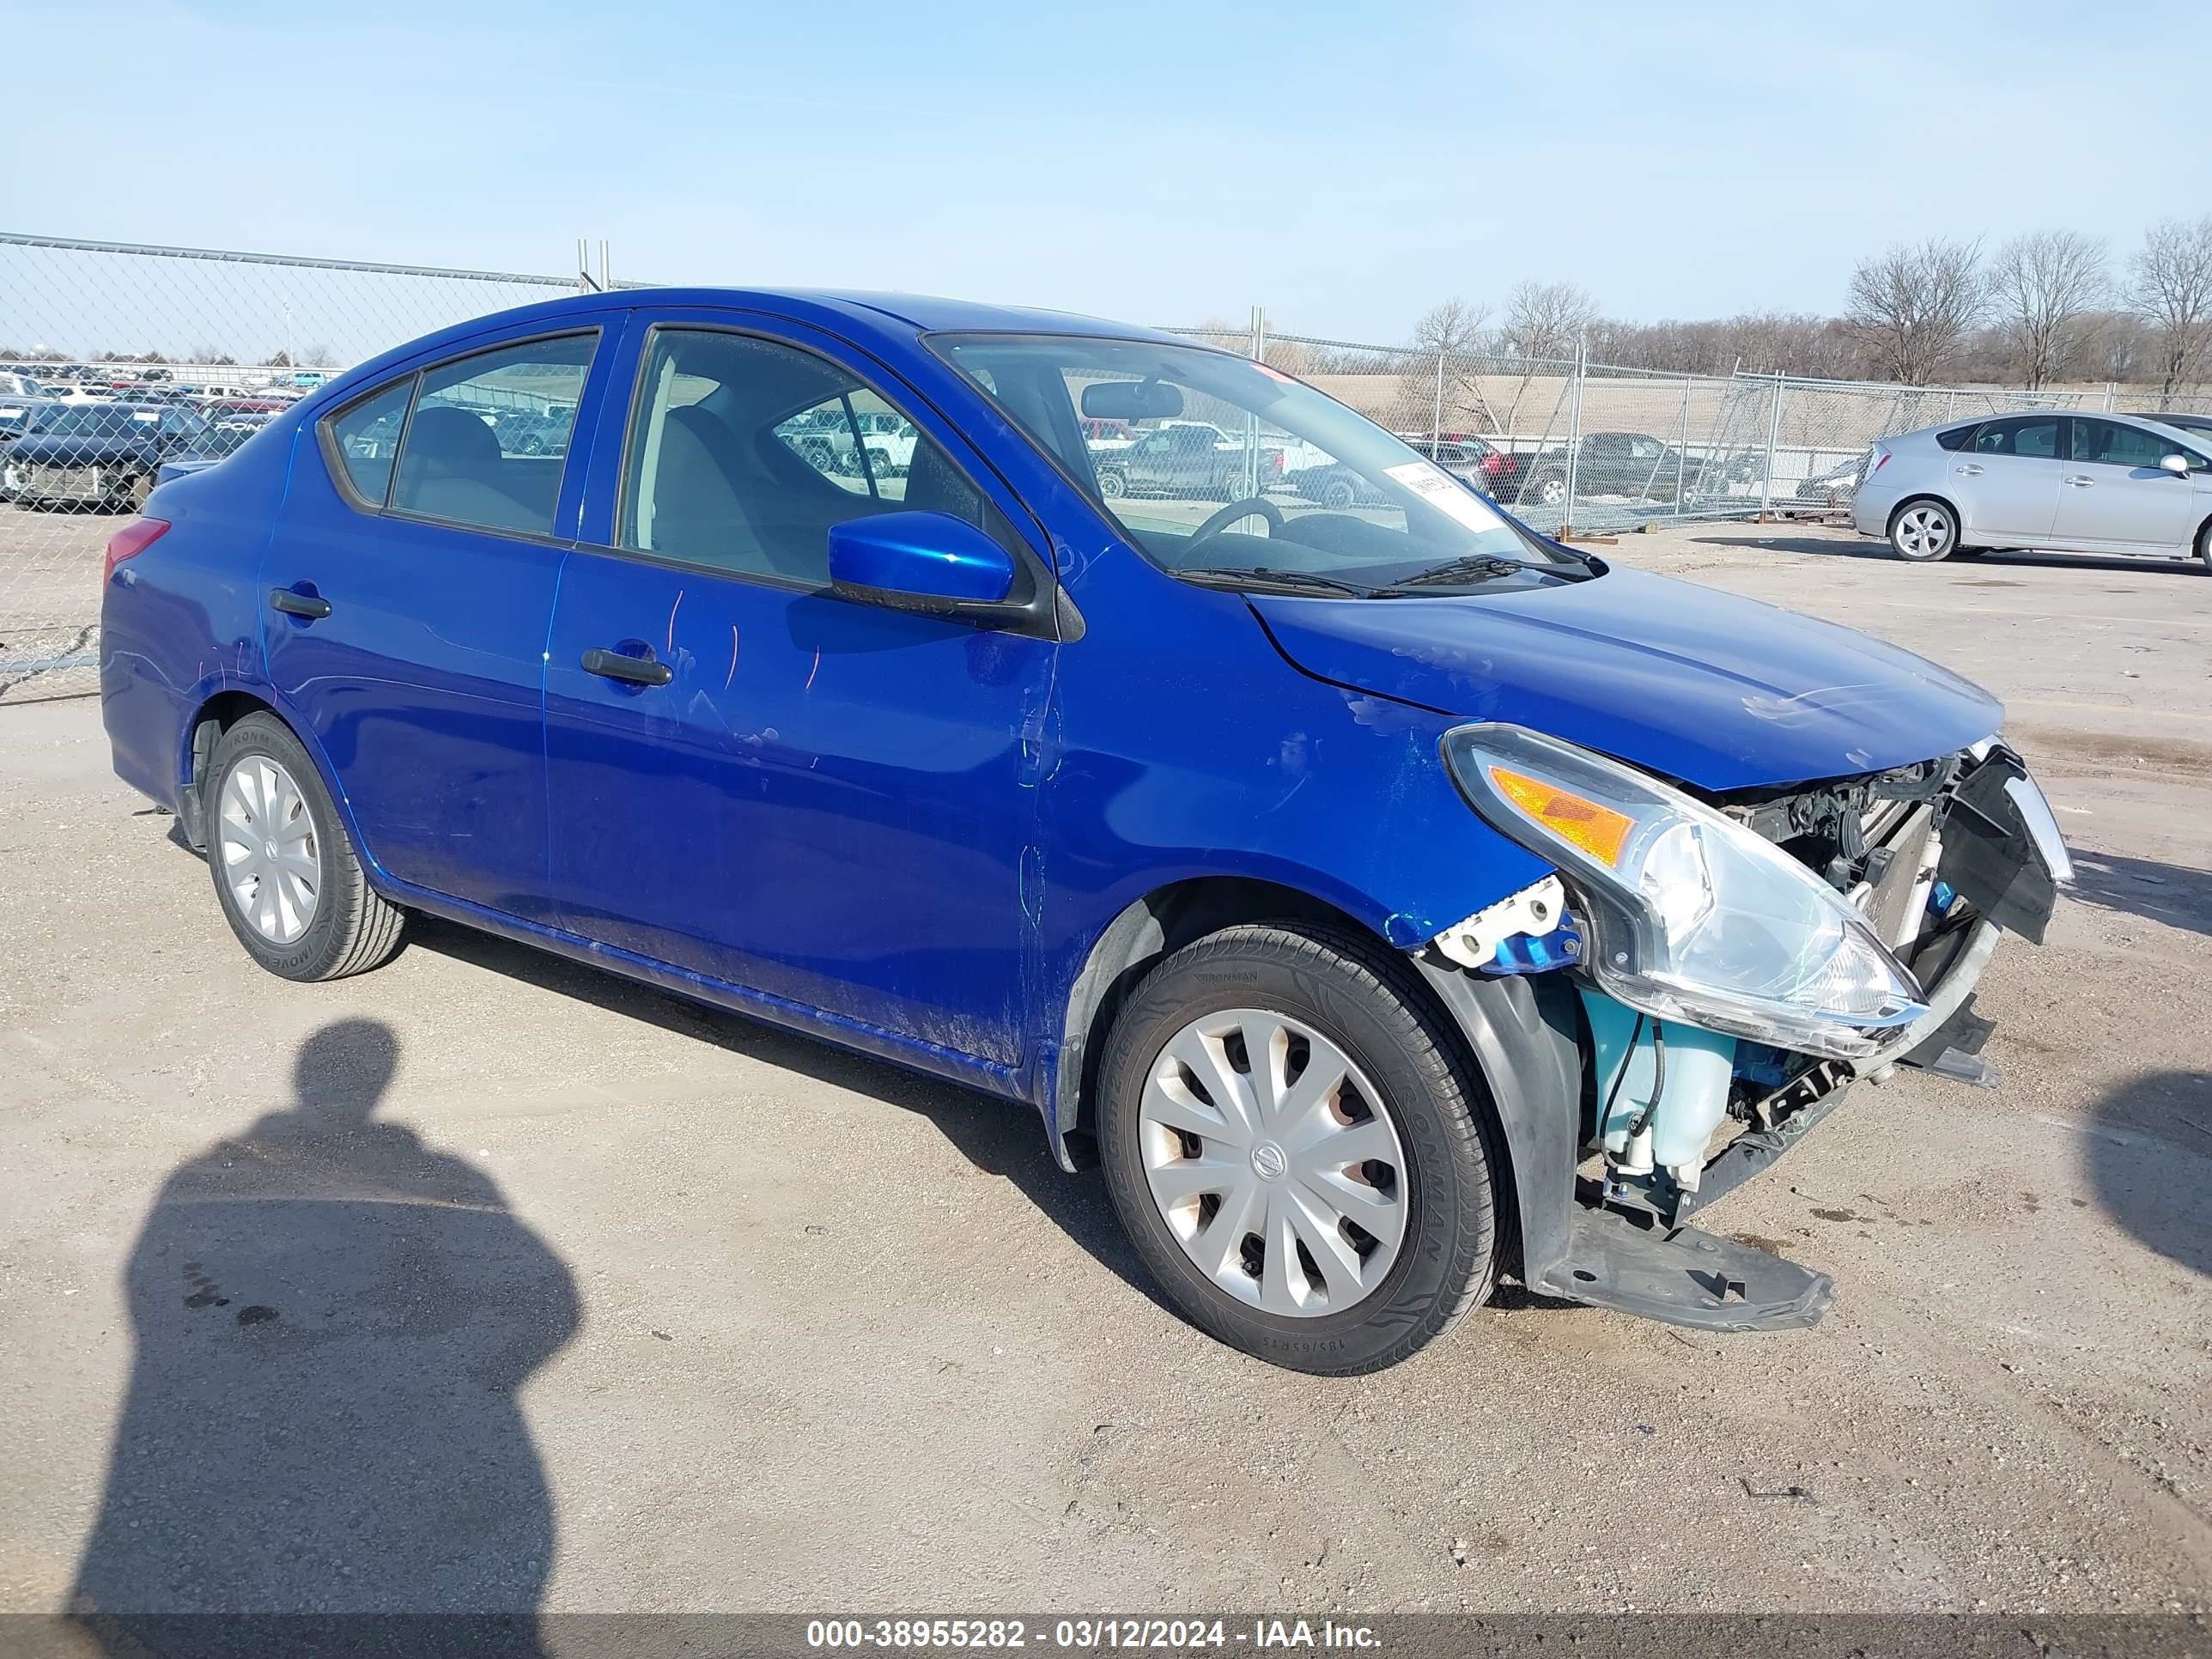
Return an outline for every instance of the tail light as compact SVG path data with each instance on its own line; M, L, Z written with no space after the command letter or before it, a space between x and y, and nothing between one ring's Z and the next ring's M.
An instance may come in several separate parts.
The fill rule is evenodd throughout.
M1481 470L1487 475L1494 476L1502 470L1504 459L1499 453L1493 450L1486 453L1483 457L1480 463Z
M1874 461L1868 475L1870 478L1874 472L1878 472L1891 457L1891 453L1877 446L1874 451Z
M103 584L112 578L118 565L142 552L165 534L171 526L169 521L138 516L114 532L106 544Z

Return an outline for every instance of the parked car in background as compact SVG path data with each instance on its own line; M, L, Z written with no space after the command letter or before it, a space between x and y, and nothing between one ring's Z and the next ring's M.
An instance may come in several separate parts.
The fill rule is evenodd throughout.
M173 813L240 946L273 975L327 981L386 963L417 915L444 918L915 1069L1035 1111L1055 1160L1088 1136L1137 1261L1204 1331L1279 1364L1341 1376L1394 1364L1448 1330L1510 1270L1528 1290L1720 1333L1809 1325L1831 1297L1826 1276L1693 1221L1817 1125L1850 1081L1916 1063L1968 1073L1990 1024L1968 1002L2002 933L2040 940L2069 864L2053 819L1984 691L1886 642L1551 543L1348 407L1239 356L1118 324L918 298L665 289L579 295L467 322L389 351L282 414L221 465L167 483L107 544L100 637L102 714L118 776ZM1111 494L1076 420L1172 421L1194 406L1288 434L1358 471L1393 513L1370 518L1255 497L1207 502L1223 454L1195 428L1146 432L1183 495ZM571 386L578 435L561 458L504 453L471 398L522 378ZM902 477L833 475L799 452L866 398L908 419L916 443ZM1915 1140L1873 1111L1852 1139L1892 1163ZM714 1128L792 1156L787 1123L727 1121ZM103 879L143 896L169 884L108 860ZM858 1192L837 1226L878 1228ZM1190 1368L1164 1344L1127 1364Z
M186 447L170 453L162 459L156 472L156 485L211 467L234 453L267 425L272 415L260 412L235 412L219 416L209 422L205 429Z
M1474 434L1447 432L1433 441L1422 434L1407 435L1406 441L1416 452L1434 459L1447 471L1465 478L1482 492L1504 503L1518 500L1521 483L1531 457L1502 452L1487 441Z
M76 506L117 511L142 505L152 489L162 459L198 441L206 425L196 414L172 405L100 402L49 404L1 454L0 483L10 498L27 505Z
M1144 430L1127 448L1097 457L1096 475L1102 492L1110 497L1133 495L1193 495L1229 501L1255 493L1252 474L1256 471L1258 491L1280 482L1281 454L1279 449L1261 449L1255 459L1217 426L1208 422L1177 421Z
M2212 571L2212 435L2141 417L2038 411L1947 423L1881 440L1873 446L1869 472L1852 497L1852 525L1863 535L1886 539L1898 557L1919 563L2014 548L2190 559Z
M41 396L0 396L0 444L10 443L27 430L41 411L52 405L52 401Z
M27 374L9 370L0 370L0 399L16 400L41 398L44 395L43 386Z
M1798 483L1791 495L1797 504L1838 509L1848 505L1867 466L1869 457L1863 455L1830 467Z
M1627 432L1599 432L1584 434L1576 453L1571 477L1577 497L1614 496L1673 502L1698 495L1709 472L1705 462L1650 434ZM1568 449L1563 446L1532 456L1518 457L1522 481L1510 500L1528 505L1553 507L1565 503L1571 475Z

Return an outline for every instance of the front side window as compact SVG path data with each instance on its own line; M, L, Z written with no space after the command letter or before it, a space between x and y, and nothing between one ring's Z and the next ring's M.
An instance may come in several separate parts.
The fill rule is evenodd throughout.
M381 506L386 499L414 381L411 375L354 402L329 418L326 426L331 446L354 494L369 506Z
M392 509L458 525L541 536L551 533L568 438L598 335L591 332L532 341L482 352L425 370L404 428L389 501Z
M948 513L1012 545L1012 530L939 447L884 398L832 362L789 345L725 331L663 327L652 336L628 438L617 542L621 547L715 568L819 587L829 585L827 534L832 526L872 513L919 509Z
M2073 461L2136 468L2156 468L2164 456L2172 453L2190 453L2173 441L2140 427L2109 420L2077 417L2072 421ZM2201 458L2191 461L2192 468L2204 465Z
M956 335L933 337L932 348L966 374L1122 529L1135 549L1169 572L1237 582L1246 573L1269 572L1261 582L1300 578L1367 588L1443 580L1456 572L1483 580L1482 566L1513 560L1577 576L1586 567L1514 526L1484 497L1404 441L1318 391L1263 365L1197 346L1080 336ZM1134 442L1093 435L1109 422L1127 422Z
M2057 458L2060 422L2057 416L2005 420L1984 423L1975 434L1972 447L1975 453L2046 459Z

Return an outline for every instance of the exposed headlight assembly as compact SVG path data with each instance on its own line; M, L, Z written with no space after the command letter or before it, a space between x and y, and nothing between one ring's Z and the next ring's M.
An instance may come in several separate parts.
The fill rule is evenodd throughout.
M1442 738L1443 757L1475 810L1494 828L1557 865L1583 911L1590 936L1583 964L1608 996L1640 1011L1802 1052L1834 1058L1863 1058L1926 1010L1920 986L1843 896L1772 843L1674 788L1593 752L1516 726L1486 723L1456 726Z

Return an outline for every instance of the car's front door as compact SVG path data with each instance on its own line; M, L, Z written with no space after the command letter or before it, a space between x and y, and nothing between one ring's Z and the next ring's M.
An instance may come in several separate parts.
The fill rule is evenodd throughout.
M368 856L395 878L445 895L542 921L547 854L541 703L546 633L580 489L559 454L518 453L501 438L498 411L560 403L563 439L581 398L596 398L606 358L597 328L489 344L383 383L318 422L297 453L281 523L264 558L258 590L270 680L324 750L357 820Z
M1000 1067L1020 1061L1029 924L1023 897L1054 642L1048 627L1025 632L904 611L830 592L826 532L851 518L908 509L949 512L1006 543L1048 598L1050 574L1015 521L1023 509L946 425L836 340L795 324L715 325L734 314L693 312L641 321L624 349L623 383L636 386L626 434L611 410L593 471L609 487L564 574L549 644L546 714L553 889L566 928L614 947ZM856 422L855 403L900 409L918 433L904 470L823 472L803 453L824 422Z
M1979 544L2002 545L2034 545L2050 539L2057 509L2062 468L2060 441L2064 417L2051 414L2008 417L1986 422L1977 428L1966 450L1946 456L1953 464L1954 487L1965 522L1965 532Z
M2071 452L2063 473L2052 539L2063 544L2152 552L2185 551L2207 510L2205 493L2212 485L2205 457L2145 428L2116 419L2071 416ZM2165 455L2179 453L2192 464L2188 477L2167 472L2158 465Z

